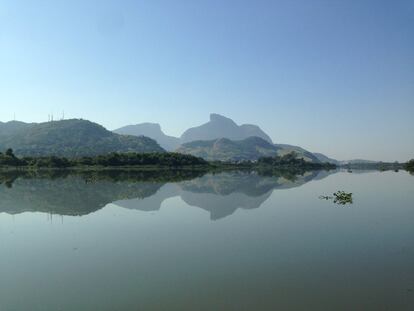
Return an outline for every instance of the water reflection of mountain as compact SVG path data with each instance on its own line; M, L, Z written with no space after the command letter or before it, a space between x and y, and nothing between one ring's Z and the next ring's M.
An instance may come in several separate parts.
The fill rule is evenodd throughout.
M22 176L18 175L8 176L0 175L0 212L15 214L26 212L41 212L65 215L85 215L100 209L109 203L113 203L124 208L146 211L152 211L159 210L163 201L169 198L178 196L189 205L201 208L209 212L211 220L219 219L232 214L239 208L244 209L251 209L260 207L269 197L274 189L285 189L300 186L315 178L323 178L328 175L324 172L308 172L298 175L275 173L265 175L254 172L234 172L201 175L203 173L162 173L142 175L142 173L109 173L72 174L52 176Z
M138 183L102 181L87 182L78 176L67 176L69 177L51 180L47 179L19 179L14 182L12 188L4 187L0 187L0 212L6 212L12 214L16 214L30 211L35 212L44 212L65 215L85 215L100 209L109 203L121 198L125 199L144 198L153 195L163 185L160 183Z
M285 189L299 186L317 176L318 172L309 172L299 176L290 179L284 176L262 176L255 172L230 172L216 175L208 175L189 181L181 182L180 185L182 190L180 194L183 201L190 205L199 207L210 212L210 218L214 220L222 218L232 214L239 208L244 209L252 209L260 207L270 196L274 189Z
M132 209L144 211L155 211L159 210L163 201L169 198L177 196L179 193L179 188L176 183L168 183L160 187L155 195L150 196L143 199L137 198L130 200L125 200L113 201L114 204L128 209Z
M189 205L201 208L209 212L211 220L216 220L232 214L238 209L252 209L260 207L270 196L274 189L286 189L300 186L315 178L321 179L329 175L329 173L318 171L306 172L300 175L275 174L274 171L271 175L265 176L261 175L256 172L244 172L237 171L215 174L209 174L190 180L180 182L173 184L167 184L161 187L154 196L140 200L142 199L124 200L113 203L126 208L147 211L159 210L163 201L171 197L180 196L183 201Z
M201 172L179 171L154 171L144 172L122 171L103 171L79 172L57 171L47 171L38 173L26 172L4 172L0 174L0 212L5 212L11 214L16 214L24 212L41 212L65 215L85 215L100 209L108 204L118 200L141 199L151 197L168 181L177 181L194 178L203 174Z

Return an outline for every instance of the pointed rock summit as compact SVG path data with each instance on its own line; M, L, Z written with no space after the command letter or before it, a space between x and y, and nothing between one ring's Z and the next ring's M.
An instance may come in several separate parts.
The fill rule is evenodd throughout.
M211 113L210 116L210 121L200 126L191 128L184 132L181 137L181 142L184 143L200 140L212 140L220 138L225 138L233 140L242 140L251 136L259 137L271 143L273 142L270 137L257 126L249 124L238 125L231 119L215 113Z
M211 113L210 116L210 122L220 122L225 123L225 122L233 124L236 126L238 125L231 119L223 116L219 114L213 113Z

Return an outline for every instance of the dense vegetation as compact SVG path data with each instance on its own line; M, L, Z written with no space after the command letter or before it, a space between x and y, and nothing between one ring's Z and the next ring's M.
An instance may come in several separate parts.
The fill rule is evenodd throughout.
M198 166L209 167L212 169L235 169L239 168L256 169L291 169L293 168L302 170L323 169L330 169L335 168L335 165L327 163L319 163L307 162L302 158L298 158L295 152L288 153L282 156L262 157L255 161L241 161L237 163L231 162L208 162L200 157L196 157L191 155L176 153L114 153L92 157L67 158L54 156L46 157L27 157L19 158L15 156L12 149L8 149L5 153L0 153L0 167L17 167L40 168L62 168L87 167L144 167L148 166L153 167L193 167Z
M3 166L24 166L25 164L25 162L14 155L13 150L9 148L10 149L7 149L5 153L0 152L0 167Z
M279 148L263 139L258 137L250 137L243 140L235 141L225 138L207 141L194 141L183 145L176 151L181 153L194 155L195 156L201 157L209 161L230 161L234 162L252 160L257 160L259 157L276 155L279 149Z
M289 168L293 168L314 169L332 169L336 168L336 165L329 163L318 163L305 161L303 158L299 158L295 152L291 152L282 156L264 157L260 158L257 162L257 166L262 167L266 167Z
M27 157L19 158L15 156L12 149L8 149L4 154L0 152L0 166L13 167L49 168L66 168L87 166L98 167L123 167L146 166L162 166L171 167L194 166L207 166L208 162L202 159L193 156L176 153L114 153L92 157L67 158L54 156L44 157Z
M350 170L354 169L367 170L378 170L382 171L391 170L395 170L404 169L406 165L404 163L394 162L367 162L363 163L351 163L343 165L343 167L348 169Z
M93 157L85 157L73 160L75 165L107 166L162 166L176 167L183 166L199 166L208 165L208 162L201 158L177 153L125 153L123 154L113 153L108 155Z
M412 159L405 164L405 169L410 172L414 172L414 159Z
M62 170L8 170L0 171L0 184L10 188L17 179L34 179L39 180L43 179L50 180L64 179L70 177L78 177L86 183L101 181L116 182L129 182L133 183L140 182L165 183L170 182L176 182L193 179L204 175L208 170L175 170L170 168L165 170L127 170L123 169L115 170L72 170L68 169Z
M107 130L102 126L86 120L71 119L51 122L29 124L20 122L11 122L0 124L0 149L13 148L17 156L30 156L34 157L49 156L66 157L71 158L85 156L93 156L115 152L123 153L126 152L164 152L164 149L160 147L156 141L150 138L142 136L138 137L125 135L119 135Z
M309 152L299 147L288 145L275 145L259 137L250 137L242 140L232 140L225 138L207 141L195 141L181 145L182 146L176 150L181 153L189 154L203 158L209 161L242 162L240 161L255 161L262 157L282 156L294 152L297 158L303 158L305 161L310 162L320 163L316 156Z
M277 153L278 156L282 156L289 153L294 152L296 153L298 159L299 158L303 158L305 161L310 162L323 163L327 162L332 163L332 162L326 159L324 159L320 160L315 154L301 147L292 145L284 144L275 144L275 146L279 148L278 152ZM334 163L332 164L336 164L338 163Z
M0 152L0 168L28 168L32 169L43 168L57 168L61 169L78 168L93 168L97 169L106 168L123 168L164 167L168 168L197 167L203 167L211 171L218 170L251 169L265 173L274 170L290 170L291 173L297 175L309 170L328 169L335 169L336 165L330 163L312 162L306 161L293 151L287 154L261 157L256 161L245 160L235 161L215 161L209 162L200 157L193 156L193 155L170 152L136 153L137 152L117 153L113 153L102 155L71 158L53 156L41 157L18 157L14 154L13 150L9 148L4 152ZM383 162L346 165L345 168L352 169L398 170L399 169L406 169L407 171L414 172L414 158L406 163L389 163Z

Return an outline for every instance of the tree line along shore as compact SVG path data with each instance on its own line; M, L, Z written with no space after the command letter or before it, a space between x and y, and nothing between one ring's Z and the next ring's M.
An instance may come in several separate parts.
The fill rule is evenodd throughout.
M132 152L124 153L112 153L104 155L94 156L87 156L75 158L70 158L53 156L41 157L17 157L14 153L12 149L8 149L4 152L0 152L0 168L7 168L33 169L44 168L62 169L77 168L119 168L123 167L128 168L154 168L158 167L171 168L230 168L256 168L265 167L313 169L335 169L336 165L328 163L316 163L308 162L299 157L293 152L281 156L265 157L260 158L256 161L235 161L231 162L211 161L207 161L200 157L196 157L191 155L171 152L156 153L136 153Z

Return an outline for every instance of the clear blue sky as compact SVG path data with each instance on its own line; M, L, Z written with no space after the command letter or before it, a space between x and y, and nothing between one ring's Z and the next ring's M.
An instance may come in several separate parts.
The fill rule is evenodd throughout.
M102 124L109 129L147 121L160 123L167 134L180 135L186 128L206 122L210 112L222 113L240 123L254 123L260 125L276 142L295 144L339 159L364 158L383 160L405 160L414 156L414 0L297 0L275 1L215 0L81 1L39 1L0 0L0 121L11 120L15 112L17 120L45 122L49 113L59 116L64 109L67 117L86 118Z

